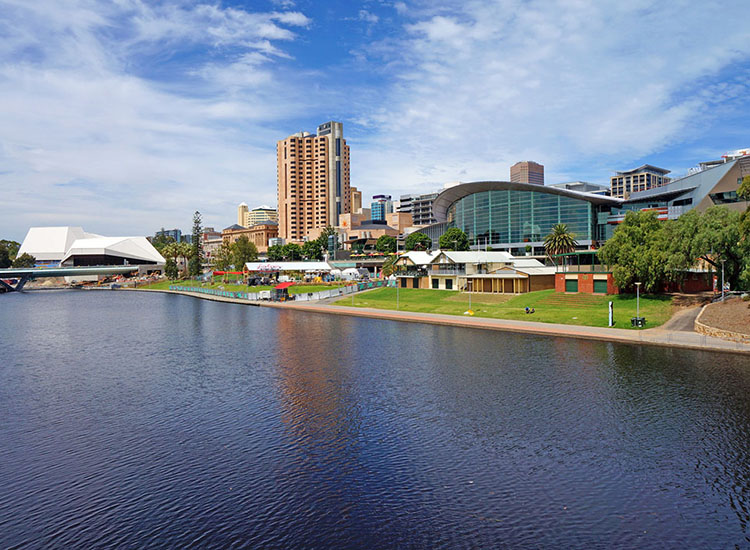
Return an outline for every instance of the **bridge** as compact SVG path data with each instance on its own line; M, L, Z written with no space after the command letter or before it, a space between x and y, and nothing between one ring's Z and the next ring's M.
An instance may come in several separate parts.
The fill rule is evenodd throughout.
M98 266L76 267L32 268L22 268L0 269L0 289L7 291L21 291L28 281L37 278L74 276L99 275L110 275L125 274L139 270L140 265L121 266ZM13 279L19 281L14 285L6 281Z

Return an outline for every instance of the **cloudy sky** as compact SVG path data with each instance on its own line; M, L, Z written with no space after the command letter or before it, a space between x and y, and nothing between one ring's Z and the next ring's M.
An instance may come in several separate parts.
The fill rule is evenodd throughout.
M161 227L189 229L192 211L201 210L205 224L221 228L234 223L237 203L275 204L275 141L332 119L342 121L352 152L352 182L368 196L436 190L445 182L508 178L510 164L527 158L545 164L547 183L576 180L606 183L612 171L650 162L682 175L693 165L750 144L750 25L750 3L745 0L710 1L502 0L329 1L315 0L198 1L94 0L0 0L0 237L21 240L31 225L79 225L101 234L151 234Z

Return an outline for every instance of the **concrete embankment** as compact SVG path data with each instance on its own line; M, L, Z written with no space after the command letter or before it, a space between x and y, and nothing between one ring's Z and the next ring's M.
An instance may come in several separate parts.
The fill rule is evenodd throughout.
M463 317L439 314L376 309L316 303L302 303L250 302L245 300L178 291L138 289L153 292L163 292L190 296L209 300L314 313L352 316L404 322L414 322L539 335L588 339L638 345L652 345L701 350L719 351L750 355L750 344L728 341L695 332L680 330L669 330L658 328L639 330L631 330L602 327L594 327L473 317Z

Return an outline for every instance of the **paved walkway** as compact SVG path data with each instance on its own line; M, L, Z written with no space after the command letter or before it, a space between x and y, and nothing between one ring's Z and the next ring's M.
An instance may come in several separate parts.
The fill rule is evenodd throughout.
M631 330L603 327L593 327L511 320L400 311L322 304L318 302L288 302L284 303L270 302L251 302L244 300L194 293L164 290L149 290L153 292L163 292L191 296L208 300L282 309L297 310L313 313L344 315L407 322L413 322L553 336L610 341L640 345L654 345L706 350L731 352L750 356L750 345L711 337L695 332L676 329L666 329L662 327L640 330ZM683 327L689 314L685 313L685 319L681 319L679 325Z
M703 306L697 306L689 308L683 309L675 313L666 323L655 329L656 330L667 330L687 332L694 332L695 320L702 310Z

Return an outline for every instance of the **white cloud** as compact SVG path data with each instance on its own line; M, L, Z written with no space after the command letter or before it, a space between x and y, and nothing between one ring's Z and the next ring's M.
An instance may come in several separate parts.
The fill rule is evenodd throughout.
M378 23L379 19L377 15L366 10L360 10L358 13L358 20L366 22L370 24L374 24Z
M15 0L0 0L0 31L8 38L0 43L0 179L4 200L11 204L0 220L0 232L21 239L28 226L47 223L80 225L100 234L149 232L163 225L188 228L192 211L202 209L207 225L227 226L239 201L275 203L275 156L272 144L288 130L272 128L280 118L297 116L307 103L294 100L283 74L274 72L273 63L290 57L279 45L296 38L288 27L305 27L311 20L297 12L252 13L213 5L164 4L152 5L137 0L23 3ZM161 56L170 56L180 71L179 78L161 78ZM195 43L222 49L203 58L190 58Z
M509 166L518 160L535 159L547 165L551 171L579 178L581 173L570 173L592 164L605 166L653 153L695 135L700 121L715 111L717 96L727 101L742 101L743 88L711 86L712 80L724 70L750 60L750 31L730 21L750 20L750 4L738 1L721 7L712 3L635 1L631 2L484 0L469 0L437 6L431 2L410 6L405 38L375 43L366 53L397 78L395 86L359 118L380 129L378 133L364 138L352 156L360 186L398 194L404 188L434 188L445 180L507 179Z

